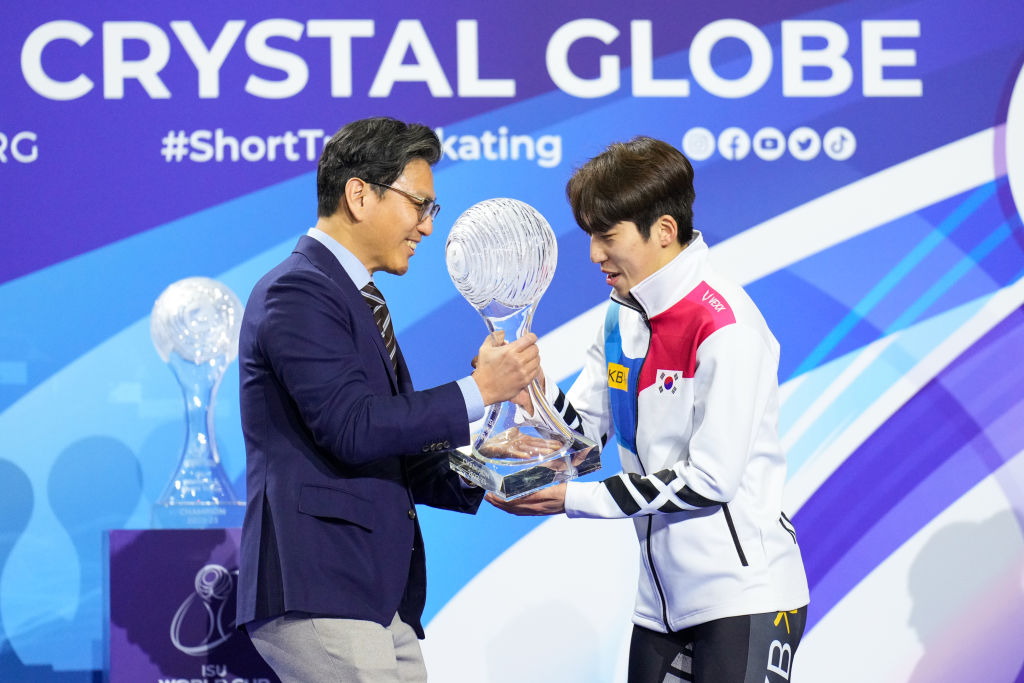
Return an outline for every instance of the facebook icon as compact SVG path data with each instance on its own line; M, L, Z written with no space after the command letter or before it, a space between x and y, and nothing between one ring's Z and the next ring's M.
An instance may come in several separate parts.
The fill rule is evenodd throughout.
M736 127L729 127L722 131L718 137L718 149L720 154L725 158L729 160L739 160L745 158L751 150L751 142L748 134L743 129Z

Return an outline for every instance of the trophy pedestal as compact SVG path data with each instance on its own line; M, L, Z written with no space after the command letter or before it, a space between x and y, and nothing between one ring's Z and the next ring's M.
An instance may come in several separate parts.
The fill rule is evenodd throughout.
M227 528L242 527L245 511L245 503L237 501L223 504L209 503L186 504L182 503L163 504L159 503L152 505L152 523L154 528L163 529L214 528Z
M527 459L514 457L487 457L475 447L449 451L449 466L468 481L494 494L504 500L512 500L544 488L567 481L599 469L601 465L599 448L590 442L577 438L554 453Z

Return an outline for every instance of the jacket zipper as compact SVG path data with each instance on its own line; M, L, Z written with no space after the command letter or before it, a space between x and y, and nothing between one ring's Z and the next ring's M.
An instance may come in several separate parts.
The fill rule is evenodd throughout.
M663 622L667 632L671 632L667 610L667 599L661 582L654 564L651 534L653 522L653 515L648 515L646 545L649 565L654 583L660 599ZM635 306L620 300L620 302L630 308L639 312L648 332L648 347L644 355L644 359L637 372L642 373L650 349L653 332L650 322L645 310L639 305ZM633 434L638 435L639 425L639 390L635 395L635 408L636 422ZM642 472L643 476L647 477L646 468L637 452L637 460Z
M724 503L720 506L724 513L725 519L740 560L742 566L747 567L748 563L742 548L729 508L727 503Z

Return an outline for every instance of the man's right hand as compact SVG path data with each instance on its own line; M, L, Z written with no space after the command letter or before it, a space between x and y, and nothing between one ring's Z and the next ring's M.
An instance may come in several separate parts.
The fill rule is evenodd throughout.
M488 335L479 349L475 369L472 375L477 384L485 405L512 399L534 379L540 371L540 361L536 334L528 333L510 344L504 343L504 332L498 331Z

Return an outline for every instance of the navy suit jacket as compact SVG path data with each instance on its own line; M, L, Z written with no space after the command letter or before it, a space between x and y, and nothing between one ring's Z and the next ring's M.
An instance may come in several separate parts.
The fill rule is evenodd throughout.
M426 598L425 558L414 502L475 513L483 491L465 488L448 466L445 449L469 443L468 417L462 393L455 381L426 391L414 391L405 361L398 351L396 376L368 304L333 254L316 240L304 235L291 255L256 284L244 311L239 349L241 415L247 455L247 507L242 531L237 625L294 611L390 624L396 612L423 637L420 619Z

